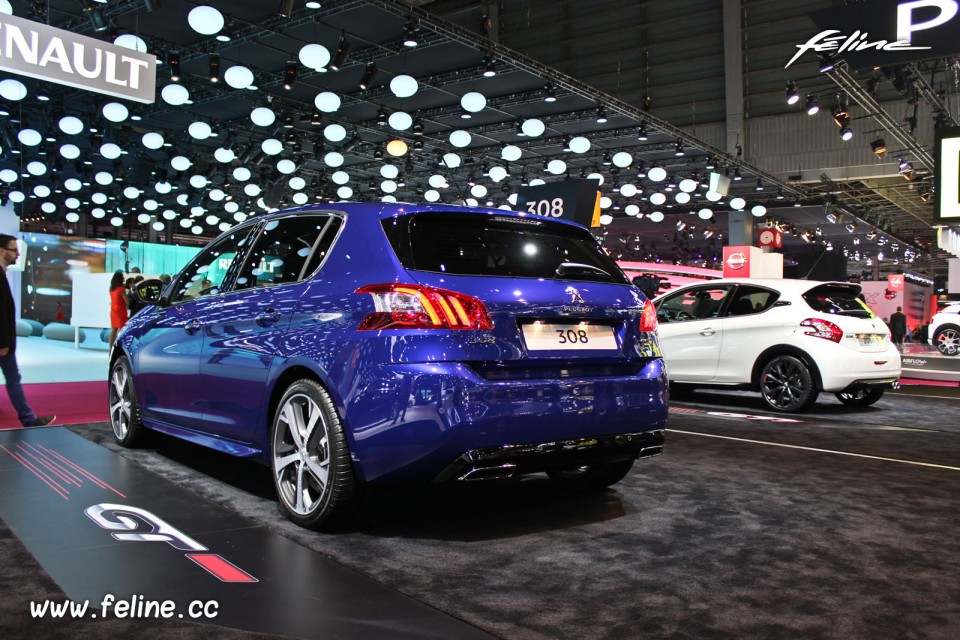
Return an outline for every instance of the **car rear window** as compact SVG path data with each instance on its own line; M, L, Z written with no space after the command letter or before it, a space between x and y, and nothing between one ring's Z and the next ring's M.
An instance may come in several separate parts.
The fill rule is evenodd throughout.
M802 297L813 310L824 313L866 318L874 317L874 315L863 301L858 296L861 290L856 285L834 284L819 285L807 291Z
M591 234L585 229L536 219L454 212L425 212L384 220L384 229L402 265L408 269L462 275L519 277L601 282L629 284L629 280L611 258L605 254Z

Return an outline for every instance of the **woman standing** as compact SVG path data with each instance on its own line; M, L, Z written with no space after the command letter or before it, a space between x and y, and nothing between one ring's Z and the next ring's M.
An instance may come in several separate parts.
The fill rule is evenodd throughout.
M128 319L128 304L123 272L118 270L113 275L110 286L110 301L111 305L110 309L111 327L109 338L109 344L112 346L117 336L119 329L125 324Z

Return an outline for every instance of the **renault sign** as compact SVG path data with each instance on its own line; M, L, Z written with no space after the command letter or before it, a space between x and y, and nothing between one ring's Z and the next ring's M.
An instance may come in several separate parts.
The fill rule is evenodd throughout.
M45 24L8 15L0 15L0 69L43 80L145 103L154 103L156 78L156 57L150 54L137 52L92 38L52 27Z

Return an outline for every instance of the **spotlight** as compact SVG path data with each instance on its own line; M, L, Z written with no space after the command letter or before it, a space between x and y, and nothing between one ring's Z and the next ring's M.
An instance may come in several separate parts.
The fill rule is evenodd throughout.
M923 185L918 192L918 195L922 202L926 203L930 200L932 193L931 189L928 185Z
M298 72L298 65L296 61L288 61L285 68L283 80L283 86L285 90L291 90L296 81Z
M412 48L418 46L418 40L416 35L417 31L417 25L413 22L408 22L405 27L403 41L404 46Z
M755 190L759 192L759 191L763 191L764 188L761 177L758 177L756 183Z
M800 94L798 93L797 86L795 82L791 80L787 83L786 88L786 96L787 104L792 105L797 103L800 99Z
M822 52L819 56L819 69L821 73L826 73L834 69L836 65L836 58L833 56Z
M867 240L871 241L875 240L878 236L878 232L875 230L870 230L872 231L868 232L866 236Z
M329 65L329 69L336 71L342 67L351 48L350 44L342 34L332 62Z
M607 152L604 152L602 159L602 164L605 166L609 166L612 164L612 160L611 155L608 150Z
M846 228L849 233L853 233L857 230L857 226L856 222L852 221L846 224Z
M219 82L220 70L220 58L219 54L211 54L209 58L209 79L211 83L215 83Z
M548 83L544 89L544 95L543 100L546 102L554 102L557 100L556 89L552 83Z
M385 108L381 106L378 111L377 116L376 122L377 126L387 126L388 122L388 116L387 112Z
M814 115L819 112L819 101L816 95L812 94L807 94L806 99L806 108L808 115Z
M846 126L841 129L840 136L843 141L847 141L851 140L854 136L854 131L848 126Z
M289 18L293 11L294 0L280 0L279 4L278 13L280 17L285 18Z
M94 31L101 32L108 29L108 25L100 9L93 6L91 0L81 0L81 4L83 12L87 13Z
M887 152L888 148L883 138L878 137L870 143L871 148L874 154L879 158L883 158Z
M838 127L844 128L849 126L850 120L849 112L844 107L837 105L832 111L833 118Z
M677 220L676 227L677 231L683 231L686 227L687 226L685 222L681 220Z
M675 156L680 157L680 156L684 156L685 154L683 146L680 142L677 142L675 148Z
M377 72L377 66L372 62L367 63L367 64L362 77L358 85L361 90L365 90L369 88Z
M639 127L637 137L639 141L644 141L648 140L648 136L647 125L645 122L642 122Z
M322 117L319 111L313 111L310 117L310 124L316 126L322 124Z
M597 107L596 118L596 123L607 123L608 119L605 107L601 105Z
M492 77L497 74L496 67L495 59L489 55L484 57L482 64L483 68L483 72L482 73L484 77Z
M912 181L915 177L916 173L912 163L901 159L899 164L899 168L898 172L908 181Z
M738 181L742 180L742 178L739 167L738 169L737 167L734 172L733 181Z

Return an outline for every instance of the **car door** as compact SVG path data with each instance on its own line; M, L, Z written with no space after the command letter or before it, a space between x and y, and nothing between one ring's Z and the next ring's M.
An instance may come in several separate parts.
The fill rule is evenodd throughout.
M731 291L732 285L703 284L687 288L665 296L657 301L658 321L658 331L670 381L687 382L707 382L713 380L717 370L723 338L723 332L721 315L727 294Z
M136 353L136 382L144 418L175 426L198 430L207 430L203 423L204 399L200 382L200 361L203 344L202 328L217 311L222 294L221 289L236 261L237 254L242 253L249 231L248 227L221 237L203 250L184 269L170 287L168 297L158 307L138 341Z
M340 218L329 214L297 214L267 222L254 240L235 281L211 309L202 328L203 344L200 365L200 384L203 390L204 422L214 426L218 434L242 441L251 441L256 426L268 424L266 389L271 369L277 359L287 356L283 351L284 335L304 289L303 283L315 270L340 224Z
M725 308L722 327L723 336L719 360L714 382L723 383L748 383L751 378L752 368L757 358L763 350L782 341L784 334L782 314L773 309L780 296L779 292L771 289L750 284L741 284L729 295L729 302Z

